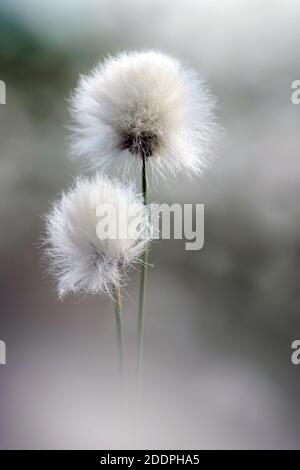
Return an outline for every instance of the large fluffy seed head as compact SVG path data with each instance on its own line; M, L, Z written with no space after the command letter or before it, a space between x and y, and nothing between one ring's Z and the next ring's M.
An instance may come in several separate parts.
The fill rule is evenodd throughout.
M46 217L46 254L49 261L50 269L57 279L59 297L63 298L68 292L89 293L105 292L111 295L116 282L123 279L126 268L139 259L151 237L151 229L147 212L141 197L135 193L134 188L121 185L118 181L109 179L99 174L92 179L77 179L71 189L62 195L61 199L54 203L52 210ZM131 230L120 232L119 228L122 223L126 226L127 222L131 222ZM114 210L109 212L110 207ZM99 224L102 219L103 223Z
M167 170L173 173L182 170L192 173L199 173L205 167L208 155L215 141L217 128L214 115L215 99L210 95L204 82L195 72L184 67L179 61L159 52L150 51L139 53L123 53L114 58L109 58L98 66L88 75L82 76L71 100L72 134L71 145L72 155L86 162L90 169L115 164L122 169L129 169L144 157L154 169L163 172Z

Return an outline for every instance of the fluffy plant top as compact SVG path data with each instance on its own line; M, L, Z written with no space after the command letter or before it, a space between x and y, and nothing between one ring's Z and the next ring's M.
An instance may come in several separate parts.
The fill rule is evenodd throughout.
M184 171L190 174L201 173L205 166L218 134L218 127L215 122L215 111L216 101L209 92L204 80L177 60L160 52L141 52L123 53L107 59L88 74L81 77L71 99L70 109L72 121L71 154L86 164L88 170L114 165L122 171L128 171L144 158L153 169L162 174Z
M139 259L151 238L152 231L149 220L147 209L143 204L142 198L136 194L133 187L122 185L118 180L111 180L100 174L90 178L78 178L67 192L63 193L60 199L54 203L52 209L46 216L45 253L47 257L49 268L56 278L58 294L61 299L70 292L79 293L105 293L111 296L116 282L123 281L127 268Z

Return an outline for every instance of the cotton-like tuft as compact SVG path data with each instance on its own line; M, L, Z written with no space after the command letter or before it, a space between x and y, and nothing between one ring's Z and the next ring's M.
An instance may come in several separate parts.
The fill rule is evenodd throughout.
M88 169L94 169L115 165L122 171L129 170L144 158L153 169L161 173L170 173L175 174L181 170L191 174L200 173L205 167L218 135L218 126L215 122L215 113L216 101L209 92L204 80L177 60L158 51L124 53L101 62L89 75L82 76L71 100L72 133L71 142L71 155L85 163Z
M46 217L45 253L48 260L50 270L57 280L58 294L61 299L70 292L79 293L105 293L111 296L116 282L124 282L124 278L127 268L139 259L150 240L152 232L147 210L140 196L136 194L133 187L122 185L118 180L111 180L98 173L93 179L83 178L78 178L68 192L63 193L61 198L53 204L52 210ZM113 211L107 212L111 207Z

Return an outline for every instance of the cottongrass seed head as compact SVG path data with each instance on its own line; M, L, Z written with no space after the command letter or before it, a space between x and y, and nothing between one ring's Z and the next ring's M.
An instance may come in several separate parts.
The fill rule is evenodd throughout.
M92 169L114 165L123 171L129 170L144 157L153 169L162 174L170 173L175 174L179 171L185 171L190 174L202 172L218 136L218 126L215 121L216 100L211 96L205 83L194 71L187 68L177 60L160 52L142 52L122 53L115 57L109 58L99 65L86 76L81 76L79 83L72 96L70 109L72 118L71 155L87 164L88 169Z
M91 179L85 178L78 178L68 192L63 193L61 198L53 204L52 209L46 218L45 254L48 261L49 269L54 275L57 281L58 294L61 299L67 294L71 292L84 294L89 293L105 293L111 296L116 282L123 281L126 269L139 259L150 240L152 232L147 210L140 196L136 194L133 187L122 185L118 180L111 180L100 174L98 174ZM128 237L126 232L119 232L118 228L121 223L125 224L131 221L131 229ZM99 210L103 209L100 215L105 215L106 219L99 217ZM106 212L108 208L113 208L114 212ZM104 223L99 225L100 219Z

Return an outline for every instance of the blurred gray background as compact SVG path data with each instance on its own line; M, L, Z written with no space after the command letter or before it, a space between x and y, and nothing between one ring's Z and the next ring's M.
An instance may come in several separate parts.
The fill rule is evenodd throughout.
M8 365L0 367L0 447L5 449L108 448L212 449L217 448L298 448L300 436L300 368L291 364L291 342L300 337L300 237L300 181L299 136L300 106L291 104L291 81L299 79L300 3L296 0L142 0L55 0L44 2L33 0L0 0L0 77L7 85L7 105L0 105L0 286L0 339L6 341ZM174 55L203 73L219 101L219 122L227 129L215 161L205 176L192 184L183 176L166 187L163 183L153 190L151 196L154 201L205 203L205 247L199 252L185 251L182 241L157 241L152 248L147 305L142 425L137 433L130 414L123 432L118 421L118 387L115 327L112 304L102 296L80 299L72 296L62 303L57 300L54 283L41 268L39 242L43 228L41 216L78 170L67 158L66 125L68 118L66 99L77 82L79 73L85 72L108 53L155 48ZM134 373L139 270L131 273L125 305L126 355L129 379ZM134 389L128 380L128 404L134 405Z

